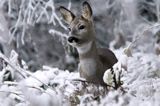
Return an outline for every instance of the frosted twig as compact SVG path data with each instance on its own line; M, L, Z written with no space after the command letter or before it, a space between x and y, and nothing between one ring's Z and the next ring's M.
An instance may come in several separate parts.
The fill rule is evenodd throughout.
M49 32L51 34L54 36L56 35L54 34L60 35L62 37L68 38L67 34L61 32L53 29L50 29Z
M15 92L9 91L1 91L0 89L0 92L12 93L18 95L22 95L22 93Z
M18 15L18 17L17 18L15 17L17 20L16 19L16 23L9 29L13 31L10 34L11 36L9 40L9 44L10 44L14 38L18 36L15 36L17 31L20 32L17 30L22 28L22 34L20 36L20 40L24 46L25 40L24 42L25 33L27 25L27 24L31 25L35 25L33 24L36 23L40 22L44 15L46 16L48 24L53 23L53 25L56 25L58 23L63 29L67 30L67 27L62 23L61 19L57 16L56 11L54 4L54 1L52 0L45 1L41 0L37 1L38 0L31 0L25 1L27 0L21 0L20 8L16 10ZM16 15L12 14L12 6L15 6L13 5L12 4L12 0L8 0L7 2L8 8L9 6L8 13L10 15L14 15L14 16ZM71 8L71 0L69 0L68 8ZM49 10L48 12L48 8L51 8L51 11ZM17 40L17 45L19 45L19 43ZM18 6L20 5L16 4L14 5ZM51 16L49 15L50 13L51 12Z
M9 63L7 64L9 65L15 70L26 78L27 76L22 74L22 72L27 74L38 81L44 85L48 88L52 89L52 88L40 80L34 76L29 72L19 67L14 65L7 57L0 52L0 58L2 58L5 62Z
M23 24L24 26L23 26L21 38L22 45L24 45L25 44L24 39L26 29L26 25L25 25L26 23L24 19ZM27 15L26 13L25 16Z
M79 81L84 83L88 82L86 83L90 83L90 82L84 79L74 79L71 81Z
M8 0L8 14L11 15L11 9L12 7L11 6L12 2L11 1L13 0Z
M0 58L2 58L5 62L9 63L7 64L10 65L14 70L18 70L16 71L25 78L26 78L26 75L22 74L22 72L20 68L11 63L7 57L0 52Z
M5 81L2 83L5 85L18 85L18 83L17 82Z
M160 21L160 4L159 0L155 0L156 6L156 13L158 21L159 23Z
M66 31L67 29L67 28L62 22L58 16L54 13L53 16L54 14L55 20L56 18L61 27L65 29Z
M19 97L20 97L22 102L26 102L24 101L25 99L23 98L25 97L19 96L23 94L11 91L1 91L0 89L0 92L5 93L10 93L14 94ZM23 100L22 101L22 99L23 99Z
M145 28L144 29L141 33L137 34L137 36L135 36L135 37L132 42L131 42L127 48L132 48L136 41L140 39L146 32L154 28L159 27L160 27L160 24L156 24Z
M12 33L11 32L11 37L9 41L9 45L13 39L16 32L18 28L19 27L23 25L21 25L22 17L22 8L24 4L24 1L26 0L22 0L21 7L20 5L20 10L18 16L18 18L15 25L12 27L10 28L13 29L14 29ZM12 0L10 0L10 1L11 1Z
M70 11L71 7L71 0L69 0L68 7L67 7Z
M51 96L53 95L50 94L40 87L33 86L25 85L25 87L36 89ZM0 85L12 85L16 86L20 85L16 82L6 81L1 84Z

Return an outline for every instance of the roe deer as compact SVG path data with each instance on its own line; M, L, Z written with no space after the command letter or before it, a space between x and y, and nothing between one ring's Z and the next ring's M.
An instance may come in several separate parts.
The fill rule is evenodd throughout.
M69 35L67 39L68 39L69 44L76 48L79 54L79 59L80 61L78 69L80 73L80 77L84 78L89 82L95 83L98 84L104 84L103 79L103 75L106 70L110 68L117 62L117 58L115 57L114 53L107 48L97 48L95 41L95 31L93 23L92 14L92 10L88 2L84 1L82 5L82 11L81 16L76 16L69 10L62 6L59 7L59 10L65 22L68 24L69 28Z

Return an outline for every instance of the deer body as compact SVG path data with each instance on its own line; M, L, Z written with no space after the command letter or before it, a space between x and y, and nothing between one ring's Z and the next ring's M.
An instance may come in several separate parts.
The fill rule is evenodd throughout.
M79 68L80 76L86 79L87 81L99 84L104 84L103 79L103 75L106 70L110 68L117 62L117 58L115 57L114 53L107 48L97 48L95 41L95 31L92 18L92 11L90 5L86 2L84 2L83 5L82 14L80 17L76 17L73 13L64 7L60 7L60 11L65 21L68 23L70 31L69 33L68 42L73 46L77 48L79 55L79 61L80 59Z
M78 48L78 51L80 60L79 67L80 76L86 79L87 81L95 83L104 84L103 81L103 75L105 71L113 66L117 61L116 57L114 55L109 49L103 48L96 48L96 46L95 42L91 42L89 48L90 46L90 50L88 47L88 51L85 52L81 54L81 51L80 53Z

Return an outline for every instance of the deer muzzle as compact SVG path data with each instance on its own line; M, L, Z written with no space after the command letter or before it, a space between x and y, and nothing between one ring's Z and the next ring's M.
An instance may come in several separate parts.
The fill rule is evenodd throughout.
M75 37L69 37L68 40L69 43L74 43L72 42L78 43L79 39Z

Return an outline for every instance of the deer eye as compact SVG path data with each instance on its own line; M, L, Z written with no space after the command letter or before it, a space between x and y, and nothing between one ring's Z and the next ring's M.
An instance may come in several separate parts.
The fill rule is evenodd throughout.
M84 25L80 25L79 28L81 30L85 28L85 26Z

